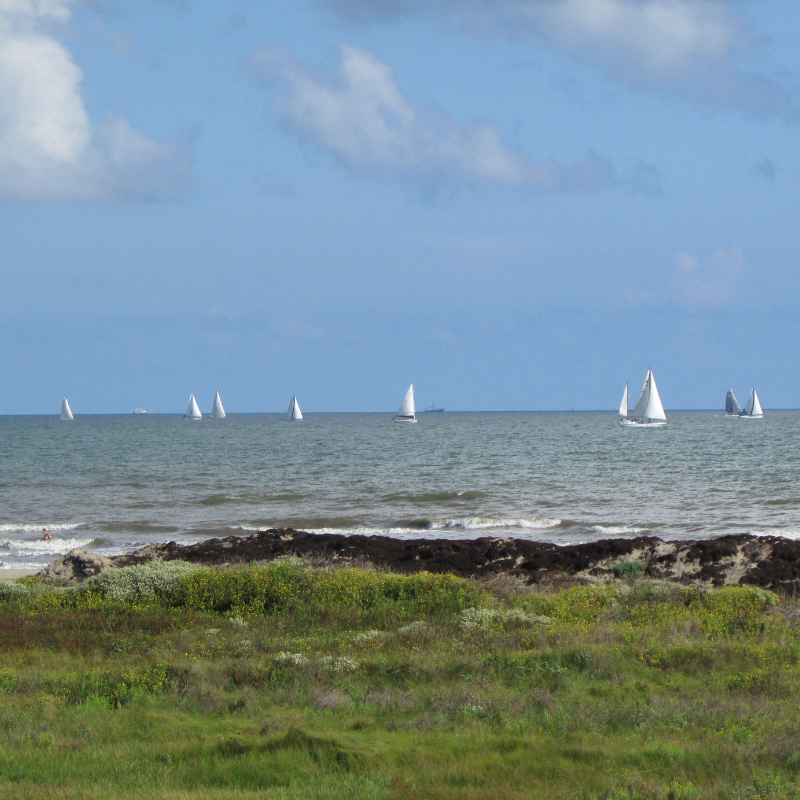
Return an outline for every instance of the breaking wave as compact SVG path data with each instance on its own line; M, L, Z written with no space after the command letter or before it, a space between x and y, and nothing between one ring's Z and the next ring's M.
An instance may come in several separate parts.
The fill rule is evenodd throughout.
M16 524L10 523L8 524L0 524L0 532L9 532L7 533L35 531L41 532L43 528L47 528L49 532L60 531L73 530L81 526L82 523L60 524L49 524L45 523L29 524Z
M535 519L515 518L517 519L482 517L470 517L458 519L450 519L440 522L434 521L430 523L429 529L436 530L456 529L463 530L481 530L497 528L544 529L559 527L562 523L562 519Z
M78 538L72 537L64 539L55 537L51 541L35 540L24 540L5 538L0 538L0 548L8 551L10 555L16 556L23 555L62 555L67 553L72 549L85 547L94 541L94 538Z
M760 537L773 536L793 540L800 540L800 530L782 529L767 529L769 530L755 531L749 531L753 536Z
M648 532L646 528L642 528L633 526L619 525L611 525L607 526L599 525L592 526L592 530L602 534L617 535L634 535Z

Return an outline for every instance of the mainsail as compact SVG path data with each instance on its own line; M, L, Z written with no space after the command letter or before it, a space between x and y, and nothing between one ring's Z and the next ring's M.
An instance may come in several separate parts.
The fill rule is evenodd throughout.
M287 414L287 420L302 420L303 416L297 400L295 395L293 396L288 409Z
M191 394L190 397L186 412L185 417L193 419L201 419L202 417L201 413L195 398L193 394Z
M639 398L636 405L632 416L636 419L645 420L666 421L666 415L662 404L660 398L654 377L651 370L649 369Z
M74 419L66 396L64 396L62 402L60 417L63 420L70 421Z
M620 418L628 418L629 408L629 393L628 384L626 384L620 407L619 412Z
M763 417L763 412L756 391L753 386L749 398L744 410L744 415L752 417Z
M218 391L217 391L214 399L212 413L212 418L225 418L226 414L223 407L220 396Z
M742 409L734 395L733 391L729 389L726 396L725 413L729 415L742 415Z
M397 415L397 418L410 419L415 419L415 406L413 384L411 384L404 398Z

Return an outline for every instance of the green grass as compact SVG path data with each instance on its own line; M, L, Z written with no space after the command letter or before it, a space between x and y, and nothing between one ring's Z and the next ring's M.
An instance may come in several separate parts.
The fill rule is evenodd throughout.
M7 591L0 602L0 798L20 798L409 798L413 800L559 798L777 800L800 797L800 632L796 602L748 587L706 591L641 580L541 594L504 579L478 584L447 576L408 576L354 569L310 570L292 561L228 572L177 569L124 572L70 591L25 581L26 592Z

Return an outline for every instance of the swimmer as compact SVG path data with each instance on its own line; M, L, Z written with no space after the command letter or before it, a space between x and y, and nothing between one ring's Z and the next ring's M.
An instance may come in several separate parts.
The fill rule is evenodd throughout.
M48 528L43 528L43 540L46 541L52 541L52 538L50 534L47 529Z

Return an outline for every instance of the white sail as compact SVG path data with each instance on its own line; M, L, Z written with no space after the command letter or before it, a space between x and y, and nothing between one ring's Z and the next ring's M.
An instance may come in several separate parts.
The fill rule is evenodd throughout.
M411 384L404 398L397 415L399 417L407 417L411 418L415 417L415 406L413 384Z
M287 414L287 420L302 420L303 416L297 400L295 395L293 396L288 409Z
M654 377L651 370L648 370L647 376L644 383L641 393L634 410L633 415L634 419L661 421L666 421L666 416L660 398Z
M737 400L732 390L728 390L726 397L725 413L729 415L739 415L742 413L742 409Z
M195 398L193 394L191 394L190 397L186 412L185 417L193 419L201 419L202 415L199 408Z
M211 416L214 418L225 418L226 414L220 398L219 392L217 391L214 399L212 412Z
M629 409L629 395L628 384L626 384L620 407L619 412L620 418L627 418Z
M70 421L74 419L71 409L66 396L64 396L62 402L60 417L63 420Z
M763 412L756 392L753 386L749 398L744 410L744 415L752 417L763 417Z

